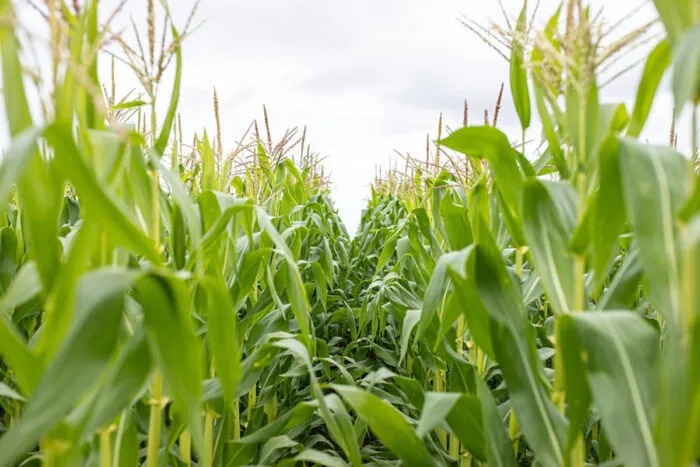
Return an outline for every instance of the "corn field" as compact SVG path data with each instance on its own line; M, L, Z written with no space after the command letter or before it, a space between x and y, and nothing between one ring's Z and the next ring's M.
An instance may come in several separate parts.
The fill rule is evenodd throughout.
M428 140L426 161L405 157L405 166L376 177L356 235L349 235L334 207L321 160L308 149L307 132L288 131L280 142L272 142L267 112L228 153L222 146L218 100L215 95L216 131L184 139L177 104L193 14L184 26L174 24L166 2L146 1L145 35L133 46L112 37L112 25L98 23L100 1L70 2L50 0L41 5L51 33L51 70L41 92L24 65L25 45L12 0L0 0L0 44L4 109L10 134L0 169L0 466L365 466L691 466L700 464L700 184L697 172L697 107L700 103L700 7L697 0L654 0L663 32L646 59L632 108L598 99L604 65L619 58L648 32L648 25L607 45L591 11L578 0L565 1L541 30L532 24L525 5L516 23L489 33L508 52L511 96L522 130L518 145L496 127L502 94L490 119L475 123L451 130L440 124L436 141ZM676 119L684 110L692 114L691 147L678 148L676 133L689 130L672 125L669 145L650 145L639 139L666 70L671 74ZM143 86L143 94L117 97L114 83L97 75L107 39L121 47L116 59L130 66ZM525 143L533 119L541 121L540 151L525 153ZM172 90L158 85L166 72L174 76ZM155 25L156 8L166 21ZM40 113L29 106L40 97Z

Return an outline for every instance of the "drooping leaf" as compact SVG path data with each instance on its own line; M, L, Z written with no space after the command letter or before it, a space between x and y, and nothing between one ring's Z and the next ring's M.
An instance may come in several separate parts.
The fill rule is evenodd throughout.
M379 439L401 459L408 465L423 466L430 466L434 465L429 452L411 427L405 420L400 412L395 408L375 395L355 387L335 385L333 389L339 393L342 397L362 418L366 420L370 428Z

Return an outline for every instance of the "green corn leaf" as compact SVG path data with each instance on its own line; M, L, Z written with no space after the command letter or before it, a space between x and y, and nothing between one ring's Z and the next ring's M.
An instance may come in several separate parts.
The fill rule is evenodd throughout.
M457 401L461 397L459 393L426 392L424 396L425 397L420 419L416 428L416 435L422 439L431 431L443 423L448 414L451 412Z
M139 449L138 430L131 411L125 410L122 414L115 438L115 445L113 459L113 465L119 467L131 467L139 462Z
M14 137L8 149L5 153L0 164L0 206L4 209L12 190L14 184L22 177L37 149L37 139L43 134L44 128L29 127Z
M339 458L328 453L312 449L305 449L293 459L297 462L308 462L314 465L320 465L328 467L345 467L347 464Z
M523 181L523 177L517 163L518 158L517 153L511 146L506 136L496 128L490 127L468 127L457 130L439 143L446 147L473 157L485 158L490 164L495 176L497 188L502 198L504 205L504 214L508 228L517 245L524 245L523 231L518 217Z
M473 240L468 214L467 207L456 203L454 199L450 196L445 196L440 203L440 207L439 212L450 249L454 251L459 250L470 244Z
M368 424L373 433L407 465L418 466L433 466L434 464L429 453L412 428L405 420L400 412L395 408L375 395L355 387L334 385L333 389L339 393L342 397Z
M535 101L542 125L544 134L547 141L549 150L556 166L563 179L568 179L570 176L569 170L561 142L557 133L552 119L546 106L542 91L539 84L535 84L534 91Z
M491 336L497 361L500 365L519 421L528 443L536 453L539 462L543 465L562 466L567 423L549 398L540 380L541 364L538 359L525 320L525 311L521 299L512 279L507 272L502 259L494 256L493 247L479 245L476 251L475 283L479 295L491 319Z
M649 283L650 297L664 317L674 329L679 322L681 291L680 268L681 258L678 250L676 217L683 205L688 178L687 174L688 166L684 157L670 148L644 145L630 139L620 139L620 169L626 210L632 225L639 251L639 258Z
M119 243L137 253L144 255L147 259L157 262L158 256L152 240L148 239L143 232L128 216L125 208L117 203L114 196L101 187L93 171L87 166L73 140L70 129L62 125L53 125L47 129L46 136L49 142L54 149L57 166L64 171L65 178L70 179L81 196L86 215L101 223Z
M402 327L400 352L399 365L403 362L408 350L410 339L411 333L417 323L419 322L421 314L421 310L408 310L404 318Z
M116 419L125 406L133 402L146 383L152 367L152 361L147 339L143 330L138 330L125 344L116 363L110 375L99 390L94 404L90 404L86 407L89 412L85 414L87 419L82 431L85 435L89 435L106 426Z
M531 119L531 106L527 78L527 71L524 66L524 52L519 37L511 42L510 71L510 84L514 105L523 129L529 128ZM522 9L516 24L516 32L520 35L524 35L527 24L527 2L525 1Z
M270 237L278 250L280 251L287 262L287 290L291 307L303 336L310 336L309 319L309 306L306 292L293 255L286 243L272 223L268 215L260 209L257 210L258 220L265 231Z
M289 431L308 422L313 413L318 409L318 404L314 402L300 402L292 408L287 411L277 419L252 433L248 434L237 441L238 443L251 444L255 444L260 443L270 438Z
M522 212L523 226L530 248L531 256L554 311L560 313L568 313L574 309L574 257L568 253L568 246L575 227L576 211L576 195L574 189L568 184L552 182L546 184L537 180L531 180L525 183L523 191L523 208Z
M660 18L664 25L670 40L671 44L675 44L680 41L683 34L688 25L692 24L693 18L688 9L690 2L687 0L653 0L655 6Z
M499 414L495 401L488 387L484 381L479 378L477 381L477 392L479 400L481 404L484 430L486 441L486 454L489 465L499 467L511 467L517 465L514 456L508 433Z
M0 383L0 398L6 398L24 402L26 399L20 394L5 383Z
M75 318L72 326L54 359L50 362L30 397L21 419L0 440L0 465L10 464L52 428L99 377L110 359L117 341L122 315L125 290L133 283L134 275L125 271L98 270L81 279L76 300Z
M560 352L564 386L566 393L566 412L569 422L569 426L566 449L568 459L572 455L572 451L577 435L585 436L585 424L588 419L591 396L585 371L581 371L585 366L584 358L578 336L572 320L563 315L557 317L557 345L556 352Z
M686 103L690 102L692 105L696 105L700 99L700 24L697 24L683 35L680 42L675 49L672 82L674 96L675 110L675 118L681 113ZM696 147L691 149L695 151Z
M156 141L154 148L159 159L166 149L175 118L179 101L181 84L182 70L182 60L180 35L174 26L170 26L173 38L174 49L174 53L176 61L175 68L175 75L173 85L173 90L171 94L171 98L166 116L159 135Z
M625 255L623 261L609 285L597 303L597 309L603 310L625 309L630 307L642 281L643 273L639 258L639 252L636 248Z
M490 332L490 327L489 316L481 300L478 295L474 282L475 272L474 273L473 248L469 248L463 252L464 259L461 263L457 262L454 266L452 265L448 266L448 272L454 284L454 293L458 296L460 300L461 311L465 317L467 326L475 343L491 358L495 358Z
M9 317L11 310L25 303L39 294L42 290L42 285L35 262L28 262L23 265L16 274L13 280L4 294L0 299L0 316Z
M570 315L579 337L581 345L587 355L586 367L593 400L601 415L603 426L618 455L625 465L652 466L661 466L653 437L653 408L655 400L655 376L659 366L659 334L640 317L630 312L589 312Z
M12 323L4 316L0 316L0 353L6 361L9 367L14 371L15 377L20 388L25 395L30 395L41 379L44 369L44 365L41 359L30 350L23 338Z
M627 135L631 137L638 137L644 127L659 87L662 78L671 63L672 52L670 43L668 39L664 39L654 48L647 58L641 79L637 91L635 102L627 132Z
M183 285L175 278L163 275L149 274L139 279L136 284L136 298L143 308L147 332L154 349L157 363L163 374L166 385L170 390L174 399L185 413L194 444L199 450L203 445L203 436L200 419L201 383L203 372L199 347L191 321L189 310L189 300Z
M487 442L483 417L483 411L481 399L473 395L462 394L446 417L446 421L459 440L470 453L477 459L486 462L487 458L486 448Z
M217 375L220 380L227 406L232 404L235 399L242 372L241 365L241 351L238 334L237 336L235 309L223 282L223 278L216 280L210 278L203 284L207 294L208 314L208 335Z

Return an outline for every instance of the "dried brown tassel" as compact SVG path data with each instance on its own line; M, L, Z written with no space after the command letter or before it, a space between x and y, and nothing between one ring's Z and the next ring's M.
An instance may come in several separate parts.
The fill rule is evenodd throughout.
M257 120L254 120L254 131L255 135L256 143L260 143L260 137L258 124Z
M464 101L463 120L463 126L466 127L468 126L468 102L466 98Z
M154 64L155 50L155 24L154 1L152 0L147 0L147 15L148 37L149 57L151 66L152 68Z
M115 59L113 55L111 58L111 81L112 79L111 88L111 101L110 103L113 107L116 103L116 89L115 68Z
M267 135L267 136L268 147L270 151L271 153L273 148L272 144L272 140L269 122L267 110L265 105L263 105L264 117L264 121L266 129Z
M675 125L675 121L676 109L674 105L673 111L671 124L670 133L670 143L669 143L671 147L674 147L675 142L676 138Z
M496 127L497 125L498 118L500 111L504 88L504 83L502 83L499 92L494 112L493 122L493 126Z
M306 138L307 128L305 125L304 128L301 139L301 156L300 163L304 162L303 161L304 155L304 150L305 142Z
M438 125L438 133L436 143L435 169L435 174L438 175L440 168L440 145L439 141L441 140L442 133L443 119L443 115L444 114L440 113Z
M428 166L430 162L430 138L429 134L427 134L426 139L426 166Z
M216 138L217 152L216 152L219 165L221 164L221 159L223 152L222 141L220 120L219 103L217 92L214 86L213 92L214 114L215 112L216 130L217 131Z

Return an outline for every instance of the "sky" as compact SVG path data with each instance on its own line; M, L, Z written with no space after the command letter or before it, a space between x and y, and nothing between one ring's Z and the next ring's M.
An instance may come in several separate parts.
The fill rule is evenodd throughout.
M457 20L464 15L483 23L491 19L502 25L505 21L496 0L286 0L202 0L196 18L203 23L184 44L180 109L185 134L215 128L211 93L215 86L219 96L224 148L233 148L253 118L262 119L262 104L267 106L273 133L279 138L286 128L307 126L312 150L325 156L326 171L331 173L332 197L349 231L355 232L378 164L387 168L396 150L422 156L427 132L435 137L439 113L444 112L446 124L454 128L461 126L463 99L468 99L472 119L481 121L486 107L491 113L502 81L507 86L498 126L514 140L519 136L519 125L508 90L508 63ZM667 143L672 109L670 80L666 77L643 136L651 142ZM630 112L641 70L639 66L602 91L602 101L627 102ZM611 23L626 17L639 4L636 0L588 1L596 10L604 5L604 17ZM115 24L127 24L130 14L145 35L146 0L130 0ZM194 0L169 0L176 25L182 25ZM118 97L137 85L127 68L117 67ZM651 5L642 4L642 11L630 18L622 33L654 16ZM537 24L541 25L555 11L558 1L541 0ZM521 0L502 0L510 19L518 16ZM679 145L688 140L690 125L684 126L686 118L679 123ZM108 77L108 60L101 61L101 76ZM104 0L100 5L106 12L117 0ZM37 21L25 7L23 22ZM537 123L529 132L531 139L540 137ZM161 87L167 95L168 83Z

